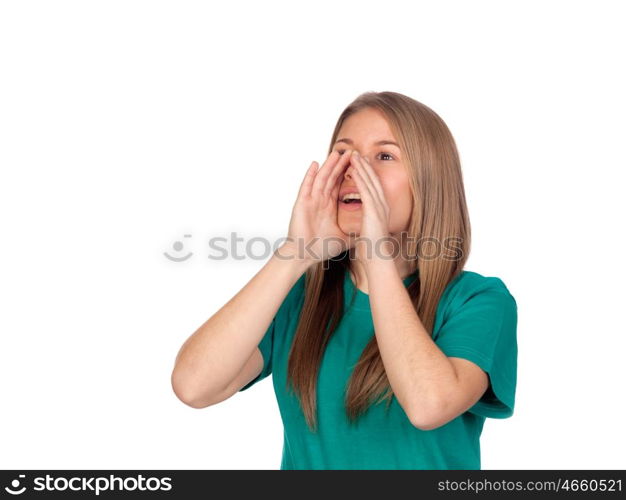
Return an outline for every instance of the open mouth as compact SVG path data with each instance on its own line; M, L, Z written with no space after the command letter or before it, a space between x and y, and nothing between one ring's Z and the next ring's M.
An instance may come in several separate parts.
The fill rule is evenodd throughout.
M341 202L345 204L360 204L362 203L360 194L358 193L347 193L341 198Z

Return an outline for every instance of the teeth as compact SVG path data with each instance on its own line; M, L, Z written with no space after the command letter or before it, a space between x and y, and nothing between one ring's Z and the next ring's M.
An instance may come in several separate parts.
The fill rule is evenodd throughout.
M351 199L361 199L361 197L359 193L347 193L347 194L343 196L342 201L345 201Z

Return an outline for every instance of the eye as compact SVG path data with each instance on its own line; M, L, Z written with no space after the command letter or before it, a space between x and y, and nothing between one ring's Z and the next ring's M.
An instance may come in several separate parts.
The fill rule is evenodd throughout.
M386 155L390 157L390 159L395 159L392 155L388 153L383 152L379 154L382 155ZM340 155L344 155L342 154L346 151L344 150L336 150Z

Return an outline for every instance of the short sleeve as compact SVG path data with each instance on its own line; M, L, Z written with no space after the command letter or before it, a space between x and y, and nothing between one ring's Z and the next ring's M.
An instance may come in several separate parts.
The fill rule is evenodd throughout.
M276 316L275 316L260 342L258 346L263 358L263 367L260 374L254 379L240 389L239 392L246 390L256 383L270 375L272 371L272 355L274 336L276 325Z
M464 358L476 364L488 374L489 380L488 388L479 401L467 411L483 417L506 418L513 415L517 374L517 308L516 301L498 278L494 279L502 286L488 287L474 293L459 306L441 326L435 343L447 356Z

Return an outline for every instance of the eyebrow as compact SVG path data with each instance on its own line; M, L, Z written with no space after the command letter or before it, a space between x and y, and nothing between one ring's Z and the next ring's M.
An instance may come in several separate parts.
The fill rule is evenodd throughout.
M376 145L393 145L399 148L400 149L399 145L396 142L388 140L381 140L374 143ZM342 138L335 141L335 144L342 142L352 145L355 143L350 139L348 138Z

